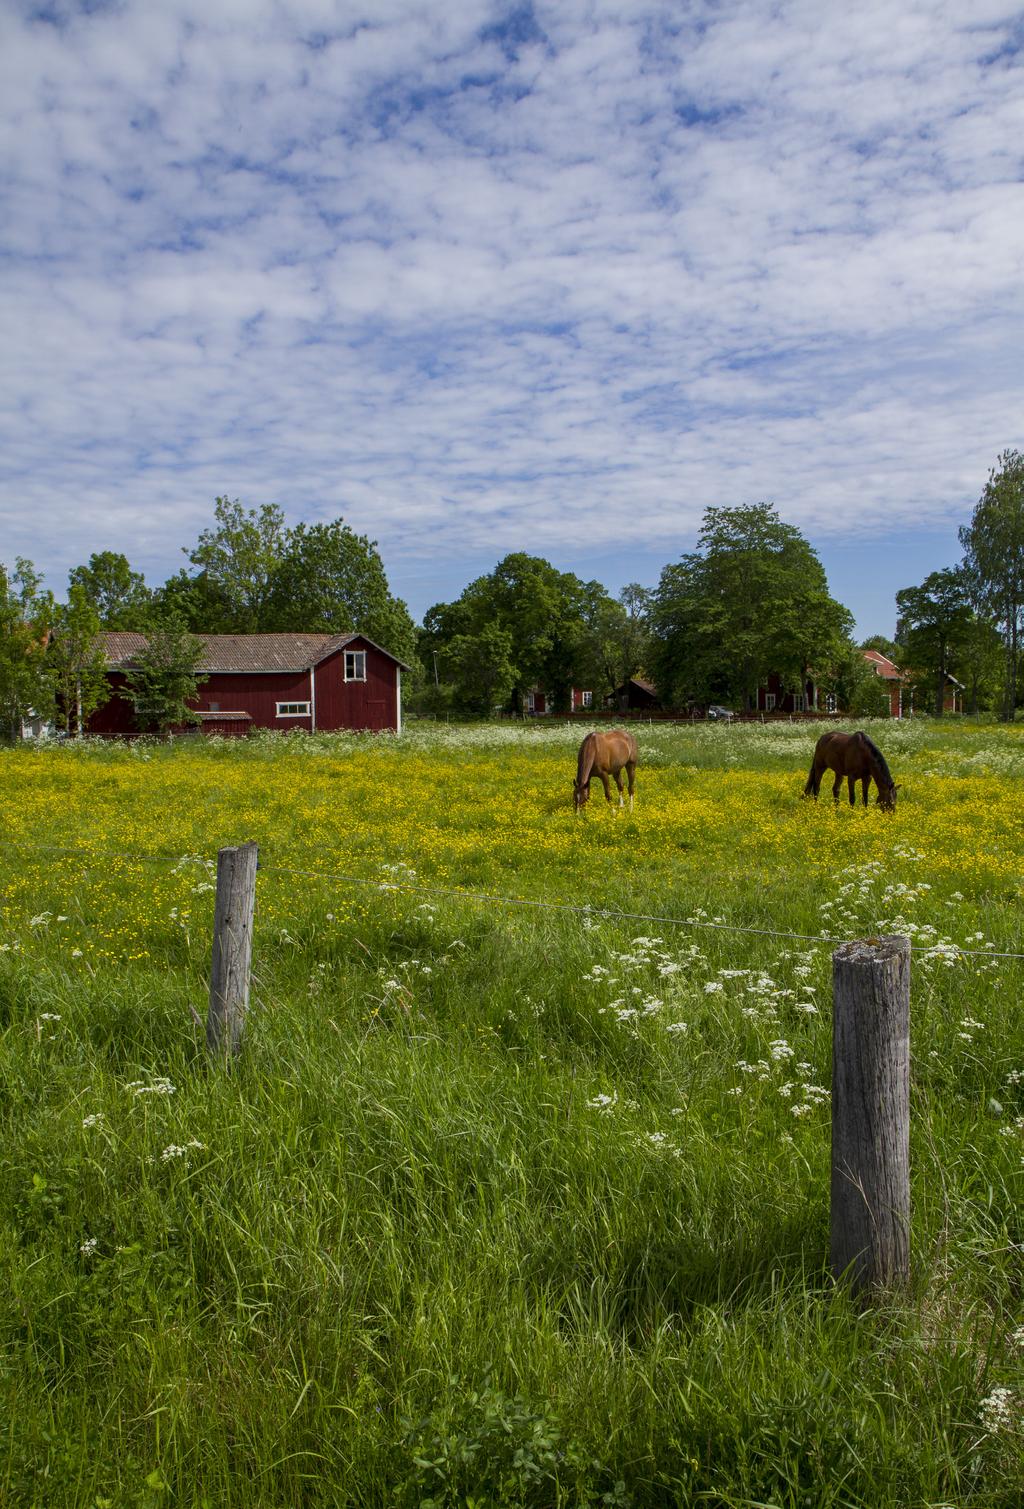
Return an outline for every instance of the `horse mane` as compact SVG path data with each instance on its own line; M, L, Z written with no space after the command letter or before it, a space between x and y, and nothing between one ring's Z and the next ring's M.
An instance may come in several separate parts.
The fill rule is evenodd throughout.
M880 750L866 733L860 730L859 737L864 743L872 759L878 767L883 781L887 787L891 787L895 784L892 777L885 759Z
M581 786L590 779L596 757L596 733L592 731L584 737L579 749L578 755L576 785Z

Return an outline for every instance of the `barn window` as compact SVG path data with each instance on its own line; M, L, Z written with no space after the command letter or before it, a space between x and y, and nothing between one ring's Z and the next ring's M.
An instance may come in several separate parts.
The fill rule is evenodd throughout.
M827 693L825 699L825 704L826 712L833 714L837 712L838 705L837 702L837 695L834 693Z
M776 693L765 693L765 711L774 711L776 704Z
M581 694L581 703L584 708L591 708L593 705L593 692L585 689Z
M310 713L310 701L302 702L276 702L276 716L280 718L285 717L308 717Z
M366 681L366 651L345 651L344 681Z
M219 701L210 701L208 710L212 712L220 712L220 705Z

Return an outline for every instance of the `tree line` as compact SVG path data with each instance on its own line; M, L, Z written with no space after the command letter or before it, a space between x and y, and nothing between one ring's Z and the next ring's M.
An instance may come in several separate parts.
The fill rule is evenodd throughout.
M589 689L599 704L635 677L653 682L663 705L682 708L716 702L750 710L769 675L798 690L812 676L821 693L855 715L887 712L888 690L865 662L863 649L876 648L894 660L924 703L941 717L950 675L961 683L967 710L995 707L1004 720L1015 716L1024 603L1024 455L1009 449L998 457L969 523L958 531L964 559L898 592L895 640L877 636L856 645L851 613L831 596L823 567L810 543L768 503L706 509L695 549L663 569L655 589L632 583L617 595L526 552L511 552L489 573L470 582L455 601L431 606L418 629L403 602L391 593L376 543L338 521L289 527L274 504L248 510L237 500L216 498L211 524L185 552L190 564L153 590L122 554L104 550L70 572L66 602L57 603L27 560L0 570L0 733L13 734L30 709L74 731L106 694L105 665L96 640L101 630L136 630L151 641L130 685L141 721L172 722L162 689L173 683L178 712L193 693L198 633L361 632L413 667L412 700L422 710L486 716L499 709L523 713L531 689L544 690L554 711L568 709L573 687Z
M419 699L423 709L480 715L503 709L522 714L530 688L543 689L555 711L569 709L572 688L585 688L610 701L631 677L652 681L663 706L682 709L719 702L744 711L756 708L758 688L777 675L785 688L799 690L812 677L821 695L854 715L887 715L889 688L865 660L864 649L877 649L895 662L919 708L943 716L950 675L960 682L967 711L996 707L1004 720L1013 719L1018 699L1018 666L1024 599L1024 457L1009 449L998 458L969 524L959 531L964 560L898 592L896 637L853 642L853 615L830 594L824 568L809 541L768 503L706 509L695 549L664 568L654 590L633 583L613 599L597 581L586 582L522 551L507 555L490 574L473 580L454 602L434 605L425 615L418 648L427 674Z

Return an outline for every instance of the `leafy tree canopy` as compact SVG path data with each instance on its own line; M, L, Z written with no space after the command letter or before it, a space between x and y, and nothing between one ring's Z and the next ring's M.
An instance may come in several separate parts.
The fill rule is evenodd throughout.
M203 654L203 644L181 620L170 619L150 631L146 648L138 658L135 666L126 671L126 686L121 695L131 702L137 726L144 731L155 730L165 737L174 725L198 721L189 704L207 678L197 670Z
M22 721L32 713L45 719L52 711L52 688L46 672L46 646L53 620L54 606L51 594L42 590L40 576L28 560L19 557L12 571L0 562L0 738L11 739L20 735Z
M206 632L251 633L266 631L266 614L275 575L288 541L283 512L277 505L265 504L259 510L245 509L239 501L218 495L214 507L215 526L201 532L196 545L184 553L205 579L205 585L222 604L222 620L215 628L208 624L203 626Z
M119 552L103 551L91 555L87 564L74 567L69 574L70 589L84 594L84 601L96 611L101 629L144 632L149 619L153 595L147 587L141 573L133 571L126 557Z
M47 649L46 666L55 700L55 717L58 727L81 736L89 716L109 695L106 657L100 645L101 618L84 585L73 583L69 589L68 602L55 608L52 635Z
M214 527L201 532L197 544L185 553L197 571L173 576L157 594L157 610L179 616L197 632L222 633L292 632L361 632L406 663L415 665L416 631L405 604L391 594L376 542L354 532L340 519L327 523L286 528L283 511L274 504L248 510L238 501L218 496L214 509Z
M408 664L416 663L416 629L404 602L392 596L376 542L354 532L339 519L328 524L300 525L286 533L283 551L273 575L266 606L265 621L270 629L281 631L341 632L358 630Z
M967 598L964 574L955 568L947 568L930 574L920 586L903 589L896 594L898 618L897 631L900 663L932 687L934 716L942 717L948 676L954 672L960 645L965 637L973 617Z
M501 665L501 675L494 674L494 688L509 686L497 700L521 712L527 692L536 686L551 695L556 706L567 706L571 687L601 685L610 640L624 635L627 616L597 582L585 583L571 573L560 572L546 560L519 551L506 556L493 571L472 581L454 603L436 605L425 615L421 649L429 665L436 653L443 676L454 685L456 704L466 706L476 697L477 677L470 675L474 643L482 664Z
M1001 717L1006 721L1014 719L1016 707L1021 629L1024 612L1024 454L1008 449L999 456L997 466L993 468L968 526L959 529L959 539L964 551L965 589L977 612L994 620L1000 627L1005 648L1005 675Z
M895 663L898 647L895 640L890 639L880 634L875 634L861 641L859 648L863 651L873 650L881 654Z
M829 594L825 573L813 548L798 530L782 521L772 505L761 503L735 508L707 508L696 550L663 570L652 611L654 672L663 697L677 702L722 700L754 706L758 686L773 672L798 685L812 667L818 674L846 650L853 621L850 613Z

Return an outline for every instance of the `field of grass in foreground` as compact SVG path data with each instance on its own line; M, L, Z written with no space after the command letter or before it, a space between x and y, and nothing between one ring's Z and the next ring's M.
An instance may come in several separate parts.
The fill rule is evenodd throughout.
M636 813L615 818L596 789L587 817L572 818L570 784L580 729L414 729L398 740L332 737L127 749L100 745L0 752L0 1306L4 1398L0 1499L18 1505L460 1505L965 1506L1018 1509L1024 1481L1024 1051L1020 961L985 955L1022 951L1024 749L1019 731L915 724L873 729L902 787L896 815L800 800L815 732L807 727L642 728ZM893 930L913 936L913 1288L859 1311L827 1279L831 946L754 930L843 938ZM243 1060L231 1077L208 1069L188 1007L205 1011L215 849L253 837L261 844L253 1004ZM590 913L498 904L454 891L591 907Z

